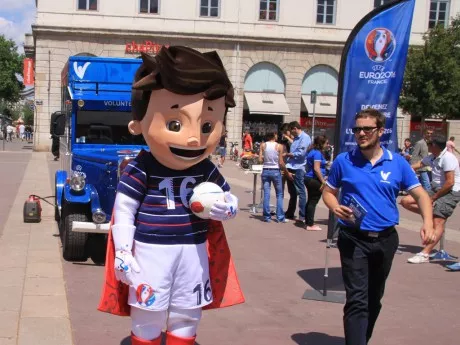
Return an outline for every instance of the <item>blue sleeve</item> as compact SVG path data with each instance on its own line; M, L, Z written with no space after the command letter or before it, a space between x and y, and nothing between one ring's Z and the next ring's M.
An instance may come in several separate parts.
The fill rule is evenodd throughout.
M318 161L322 162L323 161L323 157L320 151L316 150L314 150L313 153L313 161Z
M342 175L341 162L343 158L340 156L338 156L333 163L331 167L331 169L327 179L326 184L330 187L334 189L337 189L341 187Z
M226 180L225 179L220 173L216 166L210 161L209 160L205 160L205 177L207 178L206 182L212 182L216 184L220 187L221 187L224 192L226 192L230 191L230 187Z
M296 147L294 152L292 152L294 157L299 157L304 156L306 155L306 151L310 145L311 141L308 135L304 136L302 136L299 140L299 142L297 146Z
M410 190L421 185L415 173L408 162L403 158L399 158L402 176L401 182L400 189L405 190Z
M118 184L117 192L122 193L135 200L142 202L147 189L147 177L146 170L144 164L144 160L145 154L141 153L125 167Z

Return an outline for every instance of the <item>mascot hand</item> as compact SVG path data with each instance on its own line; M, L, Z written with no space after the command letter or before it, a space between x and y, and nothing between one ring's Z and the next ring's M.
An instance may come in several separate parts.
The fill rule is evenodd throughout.
M235 217L237 213L238 207L238 198L229 192L225 192L225 202L216 202L211 209L209 214L211 219L218 221L223 221L231 219Z
M132 276L132 272L139 273L140 269L137 262L130 251L121 250L117 250L115 254L115 259L114 264L116 279L120 281L121 280L124 284L129 285L133 285Z

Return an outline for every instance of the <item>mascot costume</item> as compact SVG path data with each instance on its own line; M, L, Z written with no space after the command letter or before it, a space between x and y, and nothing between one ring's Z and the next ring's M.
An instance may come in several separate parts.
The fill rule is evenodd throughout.
M126 167L120 177L109 236L104 287L98 310L122 316L131 316L132 323L131 336L133 345L160 345L164 328L167 345L193 345L202 309L220 308L245 302L242 294L221 222L235 217L238 206L238 198L229 192L230 187L213 163L207 158L216 147L224 130L225 116L229 107L235 107L233 88L217 52L202 53L186 47L171 46L162 48L156 56L142 55L143 62L136 73L132 93L133 120L128 125L131 134L143 136L151 151L142 151ZM222 200L214 203L207 214L197 217L189 204L194 188L200 184L212 182L223 190Z

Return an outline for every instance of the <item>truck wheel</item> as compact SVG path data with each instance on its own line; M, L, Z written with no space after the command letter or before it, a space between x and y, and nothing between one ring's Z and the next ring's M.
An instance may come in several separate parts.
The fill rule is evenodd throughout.
M54 200L55 204L54 208L54 216L55 220L59 225L60 217L59 210L57 205L59 204L57 203L58 197L57 188L55 186L55 199ZM55 179L55 185L56 186L57 185L56 176Z
M107 245L107 235L101 234L93 234L88 237L87 243L87 252L92 260L96 265L103 265L105 264Z
M86 251L86 242L88 237L88 233L72 232L72 225L73 221L79 221L88 222L90 217L84 212L84 208L78 207L73 207L64 204L62 210L62 216L61 223L63 228L62 230L62 234L63 258L67 261L86 261L88 257Z

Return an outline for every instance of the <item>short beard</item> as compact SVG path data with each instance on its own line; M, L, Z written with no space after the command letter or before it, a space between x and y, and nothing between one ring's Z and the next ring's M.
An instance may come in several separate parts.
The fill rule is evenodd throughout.
M362 145L358 144L359 148L363 151L374 149L376 146L380 146L380 137L377 136L371 140L370 139L368 143Z

